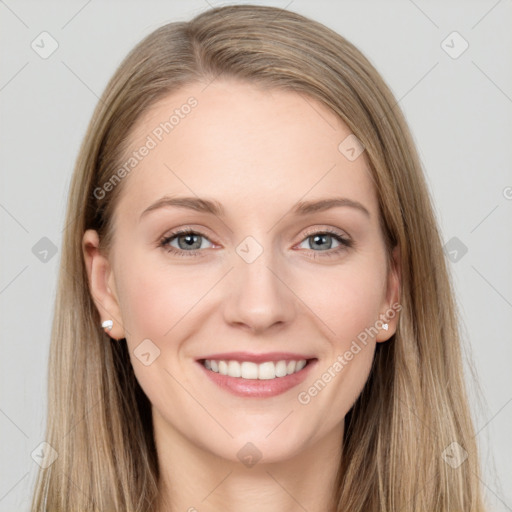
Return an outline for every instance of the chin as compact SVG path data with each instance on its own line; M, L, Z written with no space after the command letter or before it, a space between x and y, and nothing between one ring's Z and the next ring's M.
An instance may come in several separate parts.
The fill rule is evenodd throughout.
M290 432L283 423L282 427L277 427L274 431L266 429L260 429L256 428L248 429L242 434L232 439L225 443L225 447L219 455L233 462L241 462L249 467L251 463L264 464L272 464L286 461L298 456L301 452L305 450L312 435L303 431L299 432ZM275 428L283 418L273 424Z

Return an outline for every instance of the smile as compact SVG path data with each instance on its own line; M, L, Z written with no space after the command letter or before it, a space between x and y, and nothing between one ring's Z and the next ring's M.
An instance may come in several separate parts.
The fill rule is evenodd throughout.
M230 352L232 353L214 354L196 360L198 366L209 381L221 389L237 396L248 398L266 398L282 394L301 384L307 377L319 359L305 354L295 354L280 352L261 354L252 354L245 352Z
M284 377L298 372L306 366L307 362L304 358L297 361L293 360L268 361L259 364L249 361L240 362L235 360L211 360L207 359L202 362L205 368L214 372L234 378L267 380Z

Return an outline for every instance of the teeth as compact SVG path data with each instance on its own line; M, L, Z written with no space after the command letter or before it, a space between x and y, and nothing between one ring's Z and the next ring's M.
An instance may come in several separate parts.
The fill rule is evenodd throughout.
M267 380L276 378L276 372L275 363L273 362L267 362L260 364L258 367L258 379L263 380Z
M218 362L218 365L219 373L223 375L227 375L228 373L228 366L226 362L222 360Z
M250 379L268 380L293 374L299 371L305 367L307 362L305 359L288 361L283 360L275 362L270 361L259 364L247 361L241 363L237 361L231 360L227 361L223 360L204 360L203 365L208 369L217 373L237 378Z
M227 374L233 377L241 377L241 369L240 364L236 361L229 361L227 370Z
M231 361L239 365L241 370L240 374L242 378L247 379L258 379L258 375L259 373L258 369L258 365L252 362L244 362L241 364L235 361Z
M286 361L278 361L275 365L275 376L278 377L282 377L287 375L287 365Z
M300 360L299 362L298 360L295 370L296 372L300 371L306 365L306 361L304 360Z

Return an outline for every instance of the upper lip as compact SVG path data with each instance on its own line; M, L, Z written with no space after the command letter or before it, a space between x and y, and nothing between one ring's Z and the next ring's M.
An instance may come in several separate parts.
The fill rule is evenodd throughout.
M199 359L197 361L212 360L231 360L243 362L246 361L257 363L261 363L269 361L279 361L283 360L287 361L296 360L294 361L314 359L315 357L301 354L286 352L274 352L258 354L255 354L247 352L229 352L227 353L219 353L206 356Z

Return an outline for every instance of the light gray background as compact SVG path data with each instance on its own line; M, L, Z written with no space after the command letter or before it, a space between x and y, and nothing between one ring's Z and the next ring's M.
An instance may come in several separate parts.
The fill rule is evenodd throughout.
M482 453L483 485L490 510L512 511L512 371L512 269L512 66L512 0L450 2L418 0L383 1L273 1L264 3L286 8L316 19L348 38L368 56L389 84L409 122L422 159L445 243L457 236L468 252L451 264L468 352L476 368L483 401L478 401L477 386L468 374L477 434ZM1 228L0 293L1 334L0 371L0 511L28 510L37 467L30 454L43 440L46 409L46 378L50 330L67 190L79 145L99 95L122 58L144 36L166 22L184 20L220 2L137 1L27 2L0 0L0 68L1 150L0 217ZM41 58L30 46L43 30L49 32L60 46L48 59ZM457 58L450 57L440 44L455 30L470 44L467 50ZM47 237L57 246L57 254L43 263L31 250L42 237ZM446 43L456 53L464 42L450 37Z

